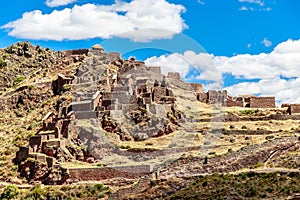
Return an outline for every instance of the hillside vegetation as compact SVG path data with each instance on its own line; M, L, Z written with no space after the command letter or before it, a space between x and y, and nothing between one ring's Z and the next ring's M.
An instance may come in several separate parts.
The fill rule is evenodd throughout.
M57 74L60 73L71 76L75 73L78 66L81 63L80 58L75 59L62 52L56 52L49 49L31 45L29 42L20 42L9 47L0 50L0 128L0 181L16 183L21 183L22 180L18 179L17 168L12 161L19 146L26 144L29 138L35 134L41 127L41 119L50 111L56 112L57 103L70 99L69 92L59 95L55 94L52 88L52 82L57 78ZM74 60L73 63L69 61Z

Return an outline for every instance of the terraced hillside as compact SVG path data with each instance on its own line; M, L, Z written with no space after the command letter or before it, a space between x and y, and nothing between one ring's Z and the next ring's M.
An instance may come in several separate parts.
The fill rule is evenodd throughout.
M105 53L101 46L96 46L91 50L77 50L62 52L55 52L23 41L0 51L0 111L0 172L2 192L2 198L7 198L14 193L17 198L28 199L32 198L41 199L57 198L62 199L98 198L125 199L223 199L272 198L283 199L296 197L300 190L299 184L300 150L300 114L288 114L288 108L257 108L225 107L218 104L209 104L198 102L194 87L172 75L164 76L157 67L146 67L143 62L133 60L123 60L118 53ZM44 184L61 184L61 186L44 186Z

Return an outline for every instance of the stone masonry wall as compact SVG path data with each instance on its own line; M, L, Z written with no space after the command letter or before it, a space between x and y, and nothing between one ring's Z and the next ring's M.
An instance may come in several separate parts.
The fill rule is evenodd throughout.
M142 165L138 166L132 166L118 167L112 168L108 167L94 168L87 168L69 169L69 173L70 177L71 180L88 181L95 181L109 179L119 177L127 178L132 179L148 175L152 172L153 168L152 166L148 165Z
M300 113L300 104L290 104L288 108L288 112L289 114L293 114Z
M243 102L243 100L239 98L229 98L229 96L226 100L226 106L229 107L236 107L234 106L240 107L244 107Z
M177 72L169 72L167 76L167 78L171 79L180 80L181 80L181 77L179 73Z
M194 91L195 92L199 93L203 93L203 85L202 84L192 83L190 84L192 88Z
M275 103L275 97L251 97L250 100L250 108L275 108L276 104Z
M76 55L83 55L83 54L87 55L89 51L89 49L79 49L75 50L67 50L63 52L67 55L65 56Z

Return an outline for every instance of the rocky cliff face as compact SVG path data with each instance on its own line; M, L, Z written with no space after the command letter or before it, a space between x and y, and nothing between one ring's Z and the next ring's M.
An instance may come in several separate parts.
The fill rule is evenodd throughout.
M82 60L82 56L73 57L63 52L58 51L58 52L50 50L49 48L43 48L39 46L34 46L27 42L19 42L8 47L0 50L0 92L3 93L12 87L15 87L21 84L23 80L33 79L39 75L46 78L51 74L56 75L57 73L61 73L70 74L74 73L74 68L71 68L73 64Z

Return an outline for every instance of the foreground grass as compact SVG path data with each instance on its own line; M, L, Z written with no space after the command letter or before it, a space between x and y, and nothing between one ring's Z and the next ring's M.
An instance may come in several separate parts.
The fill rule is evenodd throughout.
M209 176L202 177L198 177L187 187L178 191L169 198L171 199L261 199L265 198L270 199L285 199L290 196L296 193L300 192L300 174L294 174L266 173L258 173L250 172L248 173L242 173L238 175L221 175L217 174Z
M99 199L107 197L111 192L109 188L104 186L105 185L99 183L99 184L72 185L66 186L48 186L46 187L41 185L37 185L29 189L25 189L19 190L16 186L12 185L5 187L1 195L0 194L0 199L11 199L34 200L58 200L67 199L71 200L76 199Z

